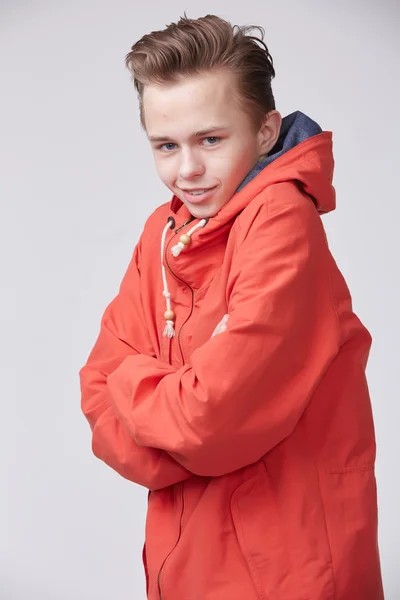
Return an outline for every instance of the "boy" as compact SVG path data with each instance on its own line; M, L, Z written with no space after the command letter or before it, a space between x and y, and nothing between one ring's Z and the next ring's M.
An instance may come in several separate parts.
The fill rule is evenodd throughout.
M299 111L283 118L276 109L270 83L276 72L265 42L211 14L196 20L185 18L136 42L126 58L139 96L141 121L152 148L157 172L173 195L148 218L116 297L105 310L98 338L81 373L82 409L92 428L94 454L126 478L149 489L146 539L142 552L149 600L381 600L383 596L378 550L374 428L365 370L372 338L353 311L349 290L330 252L320 215L334 210L332 135Z

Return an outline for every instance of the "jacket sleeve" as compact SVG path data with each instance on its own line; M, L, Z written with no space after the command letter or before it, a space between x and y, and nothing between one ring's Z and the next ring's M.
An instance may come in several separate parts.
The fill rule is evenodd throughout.
M109 379L108 385L116 410L132 423L132 433L139 444L162 448L187 469L198 475L219 476L255 462L293 431L319 382L339 349L339 325L331 294L327 258L329 250L321 220L310 198L296 190L277 203L271 199L263 203L239 247L233 262L227 291L229 320L226 331L214 336L192 353L189 363L178 370L151 357L140 355L127 357Z
M125 420L122 425L118 419L111 403L107 383L108 377L127 357L140 356L155 356L145 324L141 303L140 288L140 274L138 264L140 245L139 241L120 286L119 293L106 308L101 321L100 332L85 364L79 372L81 391L81 408L90 425L92 433L92 448L94 455L104 462L125 478L153 490L165 487L186 479L192 475L165 451L159 448L144 447L136 442L132 435L129 422Z

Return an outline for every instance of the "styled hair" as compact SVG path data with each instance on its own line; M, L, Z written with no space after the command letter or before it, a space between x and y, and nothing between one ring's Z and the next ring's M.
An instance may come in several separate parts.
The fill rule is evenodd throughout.
M154 31L145 35L134 44L125 58L125 65L130 72L138 95L140 112L140 120L142 127L146 130L143 102L144 87L149 84L161 85L165 83L177 82L187 75L203 74L213 69L228 68L236 77L236 88L237 98L242 108L248 115L256 130L260 127L265 114L275 109L275 102L270 82L275 75L272 58L264 41L265 30L260 26L233 26L227 21L215 15L209 15L196 19L188 19L185 13L177 23L171 23L163 30ZM247 34L256 28L260 33L262 38Z

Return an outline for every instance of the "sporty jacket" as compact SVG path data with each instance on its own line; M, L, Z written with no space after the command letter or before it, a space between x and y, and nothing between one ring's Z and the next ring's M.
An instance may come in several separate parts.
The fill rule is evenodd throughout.
M377 535L377 499L374 469L376 447L370 397L365 373L372 337L354 312L349 290L329 248L321 216L334 210L332 135L299 111L284 118L279 139L270 154L249 173L229 202L211 219L195 219L176 196L149 215L116 295L103 312L99 335L80 374L82 410L91 427L93 453L122 476L149 489L143 561L149 600L383 600ZM227 326L214 335L222 320Z

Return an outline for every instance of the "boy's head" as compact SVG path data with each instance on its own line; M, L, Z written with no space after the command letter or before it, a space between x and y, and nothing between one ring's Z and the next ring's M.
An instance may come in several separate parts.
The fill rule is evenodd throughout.
M252 27L232 27L230 23L212 14L193 21L184 16L176 24L172 23L164 31L156 31L146 35L133 45L124 62L132 74L139 98L141 123L151 144L158 174L165 185L182 200L192 215L198 218L212 217L230 200L243 179L260 158L268 154L278 138L282 119L276 109L270 81L275 75L272 59L264 42L260 39L246 34ZM191 195L186 191L210 189L207 194ZM258 26L263 38L264 30Z

